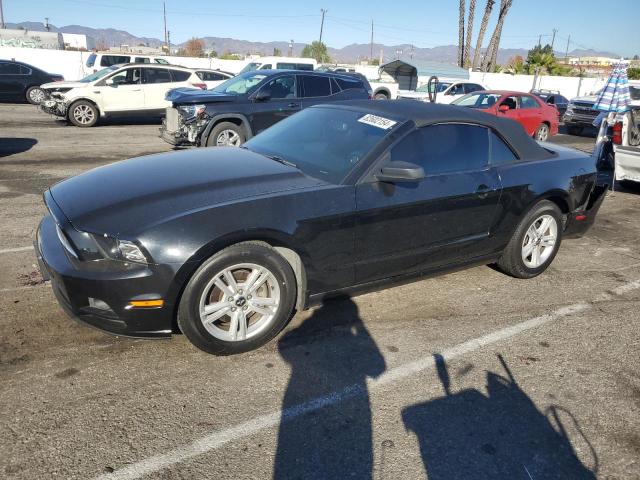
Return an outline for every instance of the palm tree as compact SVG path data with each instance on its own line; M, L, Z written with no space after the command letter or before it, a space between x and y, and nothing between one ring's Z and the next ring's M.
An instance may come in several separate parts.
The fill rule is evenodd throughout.
M496 63L502 29L506 15L512 4L512 0L501 0L501 2L498 20L488 48L485 55L482 67L483 71L489 71Z
M483 40L488 24L492 10L495 0L487 0L487 2L481 24L479 32L473 59L472 66L474 70L477 68L481 50Z
M459 32L458 55L458 63L460 67L464 67L464 44L465 38L464 34L465 14L465 0L459 0Z
M470 62L470 53L472 36L474 17L475 10L476 0L470 0L469 9L469 13L467 23L466 41L465 45L464 54L464 59L463 66L468 66Z

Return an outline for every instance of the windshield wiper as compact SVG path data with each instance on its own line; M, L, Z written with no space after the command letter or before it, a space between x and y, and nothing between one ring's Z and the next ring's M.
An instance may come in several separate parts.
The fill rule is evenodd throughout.
M276 155L274 155L262 154L265 156L284 165L289 166L294 168L298 168L296 164L292 162L290 162Z

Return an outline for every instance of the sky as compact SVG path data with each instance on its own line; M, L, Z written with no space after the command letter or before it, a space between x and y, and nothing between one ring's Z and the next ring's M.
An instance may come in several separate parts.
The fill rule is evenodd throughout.
M166 0L167 20L172 43L180 43L192 37L214 36L264 42L277 40L307 43L318 39L322 8L327 10L324 27L323 40L328 46L339 48L354 43L369 43L372 19L374 23L374 42L387 45L410 44L421 47L457 44L458 28L458 0L406 0L398 2L391 0L369 0L365 2L338 0L266 0L257 1L251 0L224 2L213 0ZM553 30L557 29L555 49L564 52L570 35L569 50L580 48L609 51L626 56L640 55L640 0L618 0L614 2L599 0L514 0L502 32L501 48L532 48L541 34L543 43L551 43ZM58 26L76 24L96 28L115 28L140 36L163 38L162 0L3 0L5 22L42 21L48 16L50 24ZM486 0L477 0L474 34L474 44ZM485 38L487 44L497 16L499 0L495 1L491 25Z

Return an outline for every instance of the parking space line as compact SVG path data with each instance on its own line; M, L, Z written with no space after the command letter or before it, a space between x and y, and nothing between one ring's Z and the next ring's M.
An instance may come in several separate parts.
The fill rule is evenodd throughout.
M26 246L22 247L19 247L3 249L0 249L0 254L11 253L27 251L31 250L35 247L31 246Z
M188 444L139 461L112 472L97 476L96 480L132 480L156 472L173 465L216 449L226 444L255 434L265 429L277 426L281 422L286 422L301 416L364 394L367 390L359 384L354 384L343 389L289 408L277 410L271 413L256 417L231 427L214 431ZM530 319L465 342L440 352L446 362L481 348L516 336L524 332L574 314L586 311L592 308L593 303L576 303L556 310L551 313ZM368 380L369 390L382 387L435 367L435 359L431 355L386 371L379 378ZM640 288L640 279L621 286L609 292L615 296Z

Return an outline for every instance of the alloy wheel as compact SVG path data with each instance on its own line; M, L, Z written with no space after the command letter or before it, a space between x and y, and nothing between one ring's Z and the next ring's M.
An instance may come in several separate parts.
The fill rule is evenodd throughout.
M73 111L73 115L76 120L80 123L84 125L91 123L94 119L94 113L90 106L86 105L77 105Z
M34 88L29 91L29 97L31 101L35 104L39 104L43 101L44 101L45 96L44 91L38 88Z
M558 237L558 225L556 219L550 215L542 215L535 220L527 230L523 240L521 253L524 264L529 268L535 269L543 265L551 256L555 248Z
M230 146L239 147L241 142L239 134L233 130L228 129L220 132L216 139L216 146Z
M200 319L205 329L215 338L226 341L242 341L253 337L268 328L273 321L280 304L280 287L273 273L263 266L250 263L243 263L226 268L214 275L203 291L199 303Z
M540 141L546 141L548 138L549 132L549 128L546 124L542 124L538 129L536 135L536 139Z

